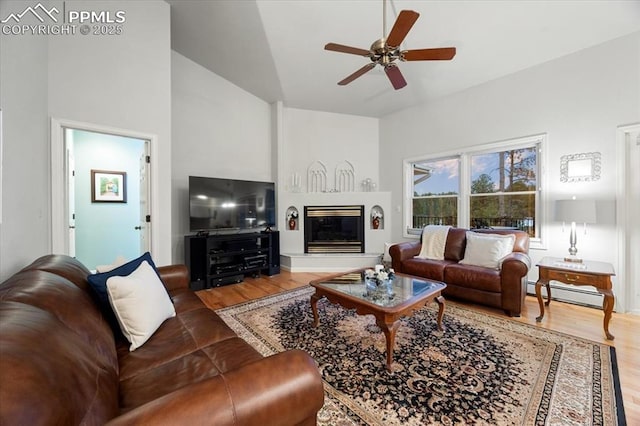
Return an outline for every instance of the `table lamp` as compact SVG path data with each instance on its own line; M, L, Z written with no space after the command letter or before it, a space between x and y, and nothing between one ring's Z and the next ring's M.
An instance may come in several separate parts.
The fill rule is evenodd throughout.
M581 263L582 259L577 257L577 251L576 244L577 240L576 233L576 223L583 223L586 231L586 223L596 223L596 205L595 200L576 200L575 197L570 200L557 200L555 204L555 221L570 222L571 224L570 241L569 256L563 259L568 262L576 262Z

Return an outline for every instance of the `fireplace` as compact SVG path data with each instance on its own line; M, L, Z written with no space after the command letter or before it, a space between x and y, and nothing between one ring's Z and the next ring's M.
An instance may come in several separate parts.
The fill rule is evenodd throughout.
M364 253L364 205L351 205L347 206L304 206L304 247L305 253Z

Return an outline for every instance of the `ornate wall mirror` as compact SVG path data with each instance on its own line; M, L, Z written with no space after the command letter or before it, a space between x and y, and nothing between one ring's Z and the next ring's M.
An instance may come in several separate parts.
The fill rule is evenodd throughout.
M594 181L600 179L601 167L601 153L597 152L569 155L565 155L561 157L561 182L579 182Z

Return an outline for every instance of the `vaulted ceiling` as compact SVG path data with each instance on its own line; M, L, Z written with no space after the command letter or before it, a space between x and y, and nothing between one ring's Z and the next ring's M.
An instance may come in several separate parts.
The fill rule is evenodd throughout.
M464 1L390 0L386 7L387 33L401 10L416 10L420 16L403 43L402 49L414 49L455 46L458 50L455 59L448 61L401 62L399 66L408 84L405 88L394 91L380 66L346 86L337 86L338 82L369 62L368 58L324 50L325 43L332 42L366 49L383 34L383 0L166 0L171 6L172 49L267 102L281 101L288 107L375 117L380 117L411 106L433 100L640 30L640 0L508 0L496 1L474 0Z

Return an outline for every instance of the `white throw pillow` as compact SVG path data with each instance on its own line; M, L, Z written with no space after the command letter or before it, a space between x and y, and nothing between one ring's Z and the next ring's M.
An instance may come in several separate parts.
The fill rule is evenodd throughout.
M466 234L466 248L464 258L458 263L479 266L496 269L500 269L502 259L513 251L515 240L515 235L482 234L469 231Z
M154 270L147 261L143 261L137 269L127 276L115 276L108 278L106 283L109 300L123 334L131 344L129 351L133 351L143 345L153 334L165 320L176 315L174 307L162 283Z

